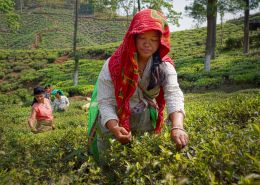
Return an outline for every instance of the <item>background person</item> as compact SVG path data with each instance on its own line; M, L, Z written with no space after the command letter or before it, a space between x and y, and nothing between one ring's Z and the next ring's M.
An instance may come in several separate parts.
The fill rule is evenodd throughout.
M70 104L69 99L65 96L61 90L58 90L54 92L55 96L55 98L53 102L53 110L56 111L64 111L68 109L66 108L68 108Z
M37 133L46 131L51 130L55 128L53 122L52 108L51 107L50 100L44 97L45 96L45 92L43 88L39 87L35 87L37 88L34 88L34 98L33 100L31 113L29 117L28 122L30 128L33 133ZM35 121L37 121L36 123L36 127L35 125Z
M49 99L51 102L51 95L52 89L52 85L48 84L50 85L46 85L44 89L45 93L45 98Z

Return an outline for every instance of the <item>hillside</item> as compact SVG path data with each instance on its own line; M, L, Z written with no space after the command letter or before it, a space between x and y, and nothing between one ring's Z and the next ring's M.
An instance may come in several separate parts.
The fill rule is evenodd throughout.
M212 69L210 73L205 73L203 70L204 43L206 32L205 28L184 31L178 32L174 32L171 37L172 49L170 54L175 60L176 67L179 74L179 81L180 85L185 92L195 92L205 90L220 88L225 89L229 91L241 88L259 87L260 83L259 69L260 63L259 55L260 45L260 30L250 32L250 44L251 53L245 57L242 53L242 44L243 34L242 27L243 23L242 20L237 20L228 22L223 25L223 44L221 47L220 27L218 24L218 33L217 42L216 59L212 60ZM80 59L79 87L72 87L73 62L69 57L67 61L58 62L58 58L63 55L70 57L71 49L62 49L48 50L44 49L28 50L0 50L0 70L0 89L1 93L14 92L18 94L17 90L24 92L21 94L27 94L27 87L33 88L36 85L54 84L54 87L61 88L71 95L89 95L97 78L100 69L104 60L109 57L118 46L120 42L88 47L79 47L78 51ZM250 18L252 19L260 15L258 13Z
M0 27L0 49L33 49L37 48L46 49L55 49L70 48L72 47L73 31L73 9L35 8L37 9L27 10L21 14L21 28L15 33L9 32L1 20ZM126 19L118 17L114 18L110 18L105 16L100 17L84 16L79 16L78 27L78 46L91 46L120 41L123 37L126 31L128 24ZM0 19L4 19L3 15L0 14Z
M0 22L0 49L35 49L35 47L39 49L67 49L72 48L73 28L73 10L41 7L25 11L21 15L21 28L15 33L9 32L3 22ZM128 25L126 18L122 17L115 17L111 18L103 15L98 17L88 16L80 16L78 30L78 46L83 47L98 46L110 43L121 42L122 39L127 29ZM172 50L171 55L176 58L194 55L202 56L205 48L204 46L206 33L206 28L199 28L201 29L190 30L183 32L172 32ZM219 24L217 28L217 45L219 50L223 49L228 41L234 39L236 47L241 46L241 40L243 36L243 28L242 19L237 19L224 24L222 32ZM259 32L251 32L251 40L260 40ZM251 21L260 17L260 13L250 16ZM0 18L4 19L3 15L0 14ZM257 42L250 44L257 45Z

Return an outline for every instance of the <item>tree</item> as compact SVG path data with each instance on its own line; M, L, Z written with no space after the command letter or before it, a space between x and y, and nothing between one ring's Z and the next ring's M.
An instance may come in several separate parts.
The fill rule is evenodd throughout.
M134 6L133 0L120 0L119 3L122 8L123 8L127 16L127 23L128 25L128 21L129 15L130 13L132 8L134 8L135 4Z
M208 8L213 7L210 9L214 10L213 15L217 14L217 10L222 18L223 21L224 12L228 12L234 12L232 13L239 11L244 10L245 14L244 19L244 53L248 53L249 47L249 10L258 7L259 3L259 0L215 0L216 2L214 6L207 6L210 5L208 4L213 2L214 1L204 0L194 0L192 4L190 6L186 6L184 10L188 11L188 15L194 18L198 23L199 24L203 23L206 19L207 16L207 25L209 26L213 26L208 22L212 18L208 17L209 15ZM210 69L210 59L215 57L216 38L215 40L214 37L216 37L216 31L215 26L212 28L207 27L207 31L209 31L214 35L210 36L208 32L207 33L207 38L205 56L205 70L209 71ZM208 43L209 40L210 42L210 38L213 38L213 43ZM212 47L210 53L209 51L209 47ZM211 56L208 54L211 53ZM210 30L213 29L213 31ZM223 40L223 38L220 39Z
M238 2L240 6L244 11L244 33L243 46L243 50L244 54L248 54L249 52L249 23L250 9L251 9L255 8L259 6L259 0L239 0Z
M17 15L14 11L14 7L15 3L11 0L1 0L0 3L0 13L3 13L6 17L5 23L6 23L10 30L14 31L18 30L20 26L19 21L19 15Z
M217 9L217 0L208 0L207 5L207 33L206 46L205 53L204 66L204 70L206 71L210 71L210 64L211 58L214 58L215 56L216 38L216 27Z
M248 54L249 52L249 34L249 22L250 10L255 8L259 7L259 0L230 0L230 1L232 4L232 11L239 11L243 10L244 12L244 31L243 46L243 50L244 54Z
M140 0L138 0L138 11L142 10L141 9L141 5Z
M75 0L74 15L74 28L73 45L73 54L75 62L74 70L73 81L73 85L76 86L78 85L78 80L79 64L79 60L76 49L77 41L77 34L78 18L78 0Z
M243 50L244 54L247 54L249 51L249 13L250 15L249 10L249 0L244 0L245 4L244 9L244 33L243 46Z
M181 15L181 13L177 13L177 12L173 10L173 1L171 0L143 0L142 3L143 7L148 8L154 9L159 11L164 12L165 15L168 19L168 21L178 25L179 24L178 21Z
M118 9L119 2L122 0L92 0L92 3L94 7L94 9L96 12L105 13L116 14L116 10Z
M22 13L24 5L24 4L23 0L15 0L15 9L18 9L16 10L20 9L21 14Z
M223 29L223 19L226 12L230 12L234 13L234 11L233 6L234 8L232 1L222 0L218 0L218 10L220 17L220 19L221 23L220 21L221 31L220 36L221 48L223 45L223 38L224 40L223 36L224 38Z
M204 67L205 71L210 71L210 64L211 58L215 58L216 38L216 29L217 9L217 0L196 0L189 6L185 7L185 8L189 13L190 16L194 18L200 23L205 22L203 21L207 20L207 30L206 45L205 52Z

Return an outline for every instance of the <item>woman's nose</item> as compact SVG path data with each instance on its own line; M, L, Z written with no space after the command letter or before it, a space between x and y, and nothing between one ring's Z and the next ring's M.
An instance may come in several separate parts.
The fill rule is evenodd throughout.
M151 41L149 39L145 39L144 42L144 46L150 46L151 45Z

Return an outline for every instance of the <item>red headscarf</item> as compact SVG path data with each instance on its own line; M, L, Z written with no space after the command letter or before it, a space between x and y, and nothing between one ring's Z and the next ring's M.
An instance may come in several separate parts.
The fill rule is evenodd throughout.
M131 97L134 93L138 85L138 80L139 76L138 71L137 55L134 36L141 33L152 30L156 30L161 33L161 37L159 49L162 60L173 63L171 59L167 55L170 50L170 33L169 29L168 24L165 17L159 12L155 10L150 9L146 9L141 11L134 16L129 28L124 38L123 42L111 57L109 63L109 68L112 80L114 85L115 91L115 95L118 109L119 125L123 127L128 131L131 131L130 118L131 113L129 103ZM159 95L156 99L159 107L158 118L155 130L158 134L160 132L163 124L163 111L165 106L165 102L163 94L163 89L161 88Z

